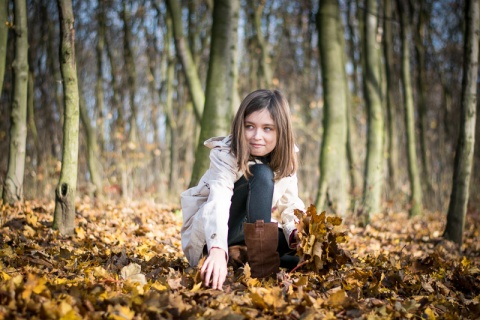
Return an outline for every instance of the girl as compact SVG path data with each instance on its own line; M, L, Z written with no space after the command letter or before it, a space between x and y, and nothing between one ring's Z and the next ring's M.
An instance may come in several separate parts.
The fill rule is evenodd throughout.
M280 265L280 256L290 253L296 248L295 209L305 210L304 203L299 199L296 172L297 167L296 152L288 102L278 90L258 90L249 94L242 102L234 119L231 135L208 139L204 144L210 148L210 167L203 176L198 185L183 192L181 196L181 203L183 214L183 225L181 230L183 250L190 264L196 266L204 253L208 255L201 269L202 279L207 287L211 282L212 288L221 290L227 274L227 263L230 255L235 254L237 260L242 259L238 245L246 245L246 253L253 277L264 277L277 272ZM273 209L279 210L282 228L278 228L278 223L270 221Z

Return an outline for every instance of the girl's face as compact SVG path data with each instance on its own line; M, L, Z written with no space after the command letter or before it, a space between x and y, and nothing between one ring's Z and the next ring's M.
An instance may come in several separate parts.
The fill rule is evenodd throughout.
M252 156L264 156L270 153L275 148L277 139L277 129L268 109L263 109L252 113L245 118L245 138L249 146L249 151Z

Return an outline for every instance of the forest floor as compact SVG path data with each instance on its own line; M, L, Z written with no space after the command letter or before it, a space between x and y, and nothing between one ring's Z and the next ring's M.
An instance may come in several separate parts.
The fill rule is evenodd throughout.
M13 207L3 205L0 220L0 319L217 319L221 318L240 319L260 317L266 319L477 319L480 313L480 214L478 210L469 212L463 246L459 248L449 242L442 241L441 237L446 217L438 212L411 219L404 213L393 213L376 217L365 229L345 222L341 225L348 236L342 248L350 253L351 261L337 268L314 272L300 268L290 273L283 269L274 277L260 281L249 277L248 271L241 269L234 272L230 269L223 291L204 288L198 278L197 269L189 267L182 253L180 239L181 213L178 209L146 202L110 203L94 206L88 201L79 202L76 207L75 237L65 238L52 229L54 202L30 201Z

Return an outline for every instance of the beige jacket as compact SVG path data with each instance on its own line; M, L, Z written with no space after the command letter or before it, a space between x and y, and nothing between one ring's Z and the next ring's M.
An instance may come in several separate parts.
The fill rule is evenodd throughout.
M197 186L191 188L181 193L181 204L183 215L183 223L181 231L182 247L186 257L192 266L196 266L201 257L206 243L208 251L213 247L219 247L228 253L228 222L234 183L242 177L244 173L239 171L236 161L236 157L230 152L231 136L212 138L204 142L204 145L212 149L210 153L210 166L201 179ZM297 178L295 174L275 181L272 208L276 207L280 214L281 220L280 225L283 229L286 240L290 239L290 235L296 228L295 224L296 220L294 213L295 209L305 210L304 204L298 196Z

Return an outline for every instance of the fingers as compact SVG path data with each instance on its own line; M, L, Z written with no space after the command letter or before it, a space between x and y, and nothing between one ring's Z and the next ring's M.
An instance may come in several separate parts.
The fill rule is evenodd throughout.
M201 277L203 280L205 286L210 286L214 289L222 290L222 287L227 275L226 263L219 263L209 257L208 257L203 265L201 269Z
M223 290L223 284L225 280L226 276L226 271L224 268L220 267L216 268L214 268L214 270L212 280L212 288L214 289Z

